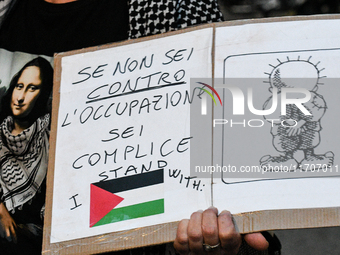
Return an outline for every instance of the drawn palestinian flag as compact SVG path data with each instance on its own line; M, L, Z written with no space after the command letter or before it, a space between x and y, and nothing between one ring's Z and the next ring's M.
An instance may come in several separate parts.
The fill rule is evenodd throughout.
M94 183L91 184L90 207L90 227L93 227L102 225L136 218L149 216L164 213L164 197L163 184L164 180L163 175L163 168L145 173Z

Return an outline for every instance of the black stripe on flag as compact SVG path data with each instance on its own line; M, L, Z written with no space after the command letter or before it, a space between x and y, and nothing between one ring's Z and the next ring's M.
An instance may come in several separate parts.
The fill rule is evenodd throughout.
M159 184L164 182L164 169L161 169L157 170L148 172L120 178L110 180L106 181L102 181L92 184L107 191L114 193L130 190L148 186Z

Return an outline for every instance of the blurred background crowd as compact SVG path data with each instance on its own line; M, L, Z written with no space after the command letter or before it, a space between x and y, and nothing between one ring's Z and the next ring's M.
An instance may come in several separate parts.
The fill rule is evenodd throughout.
M322 14L335 13L339 13L339 6L340 0L218 0L222 11L224 14L226 20L239 19L246 18L258 18L265 17L301 15Z

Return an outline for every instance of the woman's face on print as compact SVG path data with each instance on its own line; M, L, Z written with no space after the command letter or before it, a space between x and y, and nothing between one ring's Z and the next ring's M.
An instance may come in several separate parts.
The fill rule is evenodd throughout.
M40 69L35 66L30 66L25 68L18 80L17 84L16 84L12 94L11 107L14 118L23 118L28 116L33 108L41 92L41 88Z

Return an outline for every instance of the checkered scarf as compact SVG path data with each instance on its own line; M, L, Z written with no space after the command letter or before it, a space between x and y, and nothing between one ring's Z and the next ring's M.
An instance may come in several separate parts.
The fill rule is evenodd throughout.
M40 187L46 175L48 159L48 146L50 114L46 114L46 115L37 119L34 124L17 135L12 135L11 132L13 125L13 118L10 116L4 120L0 127L1 136L0 143L0 163L1 167L0 172L0 179L1 199L5 204L7 209L12 212L33 198Z
M216 22L224 20L220 11L216 0L129 0L129 24L130 22L129 38L135 38L167 32L173 30L184 28L189 26L212 22Z

